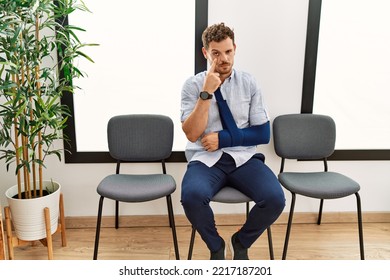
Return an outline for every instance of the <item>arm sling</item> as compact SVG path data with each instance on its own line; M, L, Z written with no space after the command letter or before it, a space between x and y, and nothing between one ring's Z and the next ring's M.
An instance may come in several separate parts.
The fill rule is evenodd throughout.
M220 116L223 128L218 134L219 142L219 148L238 146L252 146L260 144L267 144L270 139L270 125L269 121L261 125L251 126L246 128L240 129L238 128L230 110L226 102L223 98L219 87L214 93L216 98Z

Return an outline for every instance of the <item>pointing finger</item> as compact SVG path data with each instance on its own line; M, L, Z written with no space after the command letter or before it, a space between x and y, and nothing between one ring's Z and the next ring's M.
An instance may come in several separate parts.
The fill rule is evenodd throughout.
M215 72L215 68L217 63L217 59L214 59L209 70L209 73L214 73Z

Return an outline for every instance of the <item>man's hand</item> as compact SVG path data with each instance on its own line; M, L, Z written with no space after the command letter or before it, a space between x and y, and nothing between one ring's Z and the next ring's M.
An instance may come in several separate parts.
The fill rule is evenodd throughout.
M209 133L203 136L201 140L202 145L206 151L211 152L212 152L218 149L219 145L218 134L218 132L211 132L213 133Z
M214 59L208 72L206 76L204 81L203 90L209 92L207 93L213 94L221 84L220 74L217 72L215 70L217 62L217 59Z

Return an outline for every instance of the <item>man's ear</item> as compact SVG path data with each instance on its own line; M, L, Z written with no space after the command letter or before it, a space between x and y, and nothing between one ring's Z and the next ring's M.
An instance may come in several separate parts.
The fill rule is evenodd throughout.
M208 59L207 54L208 56L207 51L203 46L202 48L202 52L204 56L205 59L207 60Z

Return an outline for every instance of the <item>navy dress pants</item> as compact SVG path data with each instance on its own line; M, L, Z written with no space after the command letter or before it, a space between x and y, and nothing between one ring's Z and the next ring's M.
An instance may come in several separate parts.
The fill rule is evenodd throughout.
M276 176L269 167L264 164L263 157L260 153L254 156L244 164L237 168L234 159L229 155L224 153L218 162L214 166L209 167L199 161L193 161L188 164L182 183L181 201L187 218L198 232L208 247L210 251L215 252L221 247L222 241L217 231L214 218L214 214L210 206L211 198L222 188L228 185L235 188L252 199L255 203L249 214L248 218L238 233L238 238L245 248L249 248L257 239L281 214L285 206L285 196Z

